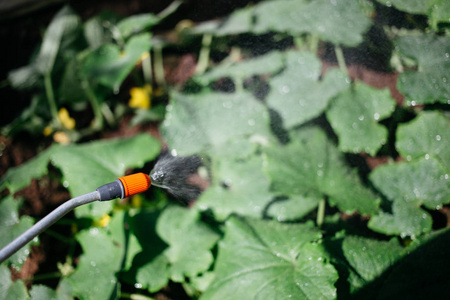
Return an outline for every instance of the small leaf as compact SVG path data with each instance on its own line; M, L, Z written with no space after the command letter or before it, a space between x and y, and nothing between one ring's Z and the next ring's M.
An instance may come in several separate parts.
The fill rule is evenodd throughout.
M392 164L385 164L375 169L370 175L370 179L380 192L387 196L392 201L404 200L417 206L423 205L429 209L438 209L444 204L450 203L450 180L441 166L436 159L432 158L427 159L426 158L411 162L403 162Z
M219 159L213 166L212 172L213 181L211 185L200 197L195 205L201 210L211 209L214 213L215 218L220 221L224 221L230 214L235 213L241 215L256 217L262 217L265 209L273 197L273 194L269 190L270 182L263 173L262 167L263 163L261 159L256 156L244 161L237 161L230 159Z
M18 300L25 300L29 299L26 287L23 281L19 280L11 281L11 274L7 266L0 265L0 300L7 300L11 299Z
M353 90L347 90L338 95L337 98L326 114L328 119L339 138L339 149L345 152L349 152L358 153L362 151L374 156L381 146L387 142L387 129L383 126L378 124L378 121L387 117L394 111L395 106L395 102L390 96L389 89L377 90L361 83L356 83Z
M430 231L432 226L432 219L430 214L422 209L411 203L409 203L403 200L396 200L392 206L392 213L381 212L380 214L374 216L369 220L368 227L373 230L388 235L399 235L402 237L410 237L414 238L422 234Z
M30 300L44 300L48 299L57 300L69 300L73 299L72 297L66 294L62 291L58 289L54 290L46 286L42 285L34 285L31 287L30 294Z
M267 210L267 215L271 217L275 218L279 221L294 221L302 218L315 209L318 205L320 200L316 197L294 196L289 197L291 198L277 200L271 203L270 204Z
M268 54L243 61L234 63L223 63L216 66L206 73L194 79L202 84L206 85L221 78L229 78L242 80L255 75L274 74L282 69L284 65L284 57L282 53L277 51L273 51Z
M363 187L355 171L348 168L341 155L334 145L330 142L322 131L316 128L308 128L298 132L292 132L292 142L282 147L270 147L265 150L267 159L266 170L272 182L272 189L282 195L295 196L304 196L318 200L328 197L331 204L337 205L340 210L351 214L356 210L363 214L372 214L376 212L379 201L369 190Z
M396 134L397 138L396 143L396 148L402 156L408 160L429 157L433 157L439 160L446 170L450 172L450 120L441 113L436 111L423 111L413 120L405 124L400 124Z
M397 240L393 239L388 242L353 236L347 236L344 240L342 247L343 253L346 258L352 267L366 283L369 283L380 276L397 262L401 257L402 251L403 249Z
M200 299L227 299L231 295L236 299L333 299L337 296L334 284L338 277L337 273L331 264L326 261L324 250L320 244L312 243L321 237L320 233L312 228L312 224L283 224L271 221L252 220L246 221L232 217L225 225L225 236L219 247L219 252L215 269L215 278Z
M171 278L176 282L183 282L186 277L192 277L203 272L207 271L213 260L211 249L219 239L219 235L208 227L205 223L201 222L200 217L197 211L184 208L177 206L170 206L164 210L158 220L156 229L158 234L169 246L163 253L167 257L169 264L169 273Z
M404 94L407 100L406 104L413 105L420 104L441 103L448 104L448 99L450 99L450 79L447 72L450 68L450 38L446 36L426 35L405 35L399 37L396 41L396 46L402 55L415 60L418 65L418 71L406 71L399 75L398 88L401 93Z
M199 153L209 153L213 156L216 148L227 147L227 143L232 140L238 140L243 143L251 143L251 136L259 136L264 140L268 140L271 135L269 129L269 117L265 107L249 93L237 93L233 94L217 93L207 93L191 95L172 93L171 102L164 122L161 131L170 148L175 149L179 155L186 156Z
M34 223L33 219L28 216L23 216L19 218L18 209L20 203L11 196L6 196L0 203L0 248L4 247L11 242L21 234L30 228ZM30 252L31 244L29 243L16 252L5 261L10 263L15 269L19 270L25 262L28 257Z
M137 63L141 57L141 55L149 50L151 46L150 35L146 33L134 36L126 43L122 53L119 48L119 47L114 44L105 44L99 48L93 51L87 56L81 73L86 77L92 80L96 80L100 83L115 90L119 89L122 83Z
M322 66L318 58L309 53L291 51L286 53L286 61L287 69L279 75L270 80L270 86L271 89L267 97L267 104L281 114L285 128L290 128L304 123L320 115L326 108L330 100L340 92L348 88L347 77L337 69L333 69L329 71L319 80Z
M118 28L123 38L126 39L134 34L140 33L156 25L160 22L160 18L152 13L147 13L141 14L131 16L126 18L122 20L117 24L117 28Z
M45 32L38 56L36 58L35 63L38 70L43 74L47 74L51 73L63 39L66 35L70 35L77 30L80 22L79 17L74 13L70 7L65 6L56 14Z

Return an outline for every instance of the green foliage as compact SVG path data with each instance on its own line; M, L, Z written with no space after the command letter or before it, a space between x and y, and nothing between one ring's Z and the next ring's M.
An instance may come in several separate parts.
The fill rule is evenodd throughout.
M293 51L286 53L286 70L281 74L273 78L270 82L271 89L267 98L268 105L280 113L283 119L283 123L288 129L304 123L320 115L327 107L330 100L340 92L348 88L347 77L339 71L335 69L328 72L319 80L322 66L318 58L310 53L301 53Z
M200 299L225 299L232 293L234 297L241 299L253 298L258 299L278 299L282 298L301 299L333 299L337 295L333 284L337 279L337 273L333 266L327 261L326 255L320 244L312 243L321 237L320 233L314 229L311 223L291 225L278 223L274 221L246 220L232 218L227 221L225 228L225 236L219 248L219 253L215 270L216 278Z
M450 204L449 95L449 7L446 1L396 1L336 0L271 0L238 9L223 20L208 22L184 31L173 49L213 52L216 58L231 54L218 63L207 62L209 68L198 68L193 77L176 87L164 84L169 100L153 110L126 111L135 118L131 125L143 120L156 120L165 115L160 131L170 153L181 156L198 155L205 164L198 173L210 186L188 208L169 202L170 196L156 187L144 195L118 202L94 203L80 207L54 228L57 233L64 222L76 225L67 238L71 249L65 258L58 257L60 277L55 289L41 284L38 273L29 291L22 280L12 280L8 265L19 270L31 251L29 244L0 266L0 299L151 299L155 294L182 288L191 299L337 299L436 298L449 293L449 231L438 221ZM124 82L149 83L150 60L142 60L142 76L136 66L157 42L150 30L178 6L178 1L158 15L147 13L124 18L105 12L84 22L68 7L63 8L50 23L30 64L10 73L9 80L13 87L33 91L33 102L4 132L11 134L26 130L36 134L46 127L67 133L72 141L96 139L105 119L112 130L125 111L116 94L123 91ZM9 169L0 181L0 191L6 195L0 202L0 243L2 247L33 224L33 218L21 214L22 204L16 193L44 176L58 181L74 196L86 193L128 172L153 165L162 148L161 142L143 132L133 137L51 146L20 166ZM392 67L399 71L397 88L405 97L405 105L394 101L391 90L371 86L346 74L348 54L376 45L371 36L377 27L385 30L387 42L395 45L395 50L379 49L384 58L392 56ZM57 112L63 107L82 112L92 110L94 118L88 128L64 129ZM211 44L198 45L200 33L212 38ZM400 22L388 20L390 13L402 17ZM334 65L328 54L334 53L339 68ZM159 43L153 59L161 55Z
M414 35L410 34L399 37L396 41L396 45L401 55L414 60L417 64L418 71L408 71L399 75L399 89L407 98L407 103L411 105L422 104L428 104L438 102L447 104L450 97L450 84L448 76L448 70L450 67L450 42L447 36L441 37L433 35Z
M318 199L329 198L330 203L338 206L341 211L351 213L357 210L363 214L372 214L376 212L379 200L367 189L363 186L355 172L347 167L340 153L322 131L314 128L293 133L293 141L284 147L276 146L266 149L267 160L266 169L272 183L272 187L278 194L304 196Z
M123 175L128 168L142 167L146 161L154 159L160 151L160 144L156 139L146 134L142 134L128 139L117 139L100 141L84 144L65 146L55 145L40 154L28 162L16 168L9 170L0 182L0 187L9 189L11 193L15 193L30 183L32 179L37 179L47 173L47 167L49 163L61 170L63 185L69 189L73 197L87 193L106 183L110 182ZM102 203L96 202L77 208L76 213L80 216L100 216L111 211L112 207L111 202Z
M0 299L15 299L22 300L29 299L25 285L23 281L19 280L12 281L10 272L7 266L2 265L0 268Z
M387 142L387 138L388 132L386 128L378 123L378 121L390 116L394 110L395 104L387 89L381 90L376 90L366 85L357 83L353 90L347 90L339 95L331 107L327 112L327 117L339 138L339 149L345 152L349 152L358 153L363 151L371 155L375 155L381 146Z
M20 205L20 201L15 200L12 196L6 196L0 203L0 248L6 246L9 242L32 226L34 222L32 218L28 216L21 216L19 219L18 209ZM30 253L30 244L27 244L14 254L6 261L19 271ZM34 240L31 244L35 244Z

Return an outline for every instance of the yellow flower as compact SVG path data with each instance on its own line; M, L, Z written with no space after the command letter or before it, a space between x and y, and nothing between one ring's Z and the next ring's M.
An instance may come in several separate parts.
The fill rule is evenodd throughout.
M150 55L149 51L147 51L143 53L140 58L140 61L142 61L150 57Z
M73 223L72 222L71 228L72 234L76 234L78 232L78 228L77 224Z
M71 141L69 136L66 132L58 131L59 132L55 132L55 134L53 136L54 141L61 144L65 145L70 144Z
M136 208L140 208L142 207L143 197L141 195L137 194L138 195L134 195L131 199L131 202L132 206Z
M108 225L111 219L111 218L108 214L104 214L100 219L93 222L93 224L94 226L105 227Z
M69 113L66 108L61 108L58 113L58 117L60 121L63 125L66 128L70 130L74 129L76 124L74 119L70 117Z
M129 101L129 106L133 108L149 109L151 104L151 100L152 88L149 84L146 84L143 88L138 87L134 87L130 89L130 92L131 98Z
M53 129L49 126L48 126L44 128L43 132L44 136L48 136L53 133Z

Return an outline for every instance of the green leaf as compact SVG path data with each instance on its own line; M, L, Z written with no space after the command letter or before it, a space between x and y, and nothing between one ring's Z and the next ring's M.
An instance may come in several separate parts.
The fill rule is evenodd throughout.
M99 141L77 145L61 146L54 146L41 153L35 158L14 169L10 169L2 179L1 184L2 188L7 187L13 193L29 184L31 179L42 177L47 171L46 169L49 161L63 172L63 185L68 188L73 197L91 192L100 186L114 180L118 177L123 176L127 169L141 167L147 162L153 159L159 154L161 145L159 141L147 134L140 134L130 138L123 138ZM78 217L84 216L89 217L100 216L111 211L113 202L95 202L78 207L75 211Z
M408 105L425 104L435 103L437 102L447 104L450 97L450 79L447 74L450 67L450 38L446 36L426 35L405 35L399 37L396 41L396 46L401 55L415 60L418 65L418 71L406 71L399 75L398 88L401 93L406 97Z
M168 109L161 131L170 148L175 149L179 155L186 156L202 152L214 155L217 148L226 147L231 140L238 140L243 143L250 143L261 140L264 142L268 141L271 135L269 131L269 117L265 107L249 93L236 93L232 94L218 93L206 93L195 95L188 95L173 93L171 97L171 104Z
M130 248L138 246L130 243L127 250L127 259L128 262L131 257L132 261L128 268L124 268L124 274L123 279L128 283L138 287L147 289L151 292L156 292L167 285L170 277L169 270L169 262L163 251L168 245L161 240L156 232L156 223L159 216L159 212L155 212L148 210L143 210L133 216L126 219L126 224L128 224L130 229L128 236L130 241L136 238L141 250Z
M0 300L7 300L11 299L18 300L25 300L29 299L25 285L23 281L19 280L12 281L10 272L7 266L0 265Z
M78 31L80 21L78 16L74 13L70 7L65 6L56 14L45 32L38 56L36 58L35 63L41 74L50 74L53 68L64 37L73 34L77 29Z
M232 63L223 63L216 66L206 73L194 79L204 85L206 85L221 78L229 78L242 80L255 75L274 74L282 69L284 65L284 56L281 52L273 51L268 54L240 62Z
M286 53L286 62L287 68L284 72L270 80L270 91L267 97L267 104L281 114L285 128L290 128L304 123L320 115L326 108L331 98L348 87L347 78L341 71L334 69L328 71L320 81L321 71L321 62L313 55L309 53L291 51Z
M433 1L425 0L391 0L387 2L388 1L382 0L376 0L380 3L386 5L389 3L388 7L389 6L393 5L396 9L410 13L417 14L426 14L428 10L429 3Z
M240 161L222 158L213 164L212 175L213 180L210 187L202 194L195 205L201 210L206 210L211 209L214 213L215 218L220 221L224 221L230 214L235 213L241 215L256 217L262 217L266 207L272 199L273 195L269 190L270 183L267 177L263 173L262 167L264 162L258 157L254 156L246 160Z
M254 29L255 32L263 33L269 31L286 32L295 36L299 36L305 33L318 36L322 40L337 44L348 46L355 46L361 43L363 39L363 35L370 27L371 21L357 1L329 0L321 0L309 2L303 1L285 1L277 1L263 2L255 8L256 23Z
M117 28L118 28L122 36L122 38L126 39L134 34L140 33L145 30L147 30L152 27L156 25L160 22L160 18L152 13L147 13L141 14L131 16L126 18L122 20L117 24Z
M399 235L402 237L410 237L414 238L422 234L430 231L432 226L432 218L430 214L424 210L411 203L409 203L403 200L396 200L392 206L392 213L381 212L380 214L374 216L369 220L368 227L373 230L388 235Z
M363 151L373 156L387 140L388 130L383 126L378 124L378 121L387 117L394 111L395 105L395 101L391 98L389 89L377 90L362 83L356 83L353 89L344 91L339 95L326 114L328 119L339 138L339 147L340 151L358 153Z
M428 14L432 22L438 23L441 22L449 23L450 21L450 4L448 1L444 0L432 0L432 1L428 3L431 4L431 13L429 12Z
M392 0L388 1L384 0L376 0L380 3L386 5L389 3L389 6L393 6L397 9L403 11L414 14L428 15L433 21L440 22L444 22L448 23L450 20L450 6L448 1L444 0Z
M432 157L436 158L444 167L448 171L450 171L450 120L441 113L436 111L423 111L413 120L405 124L400 124L397 130L396 137L396 147L400 154L408 160L421 158Z
M172 280L176 282L184 282L185 277L194 277L198 274L207 271L213 260L211 249L216 243L220 236L200 220L200 216L197 211L176 206L168 206L162 213L158 220L156 229L158 234L169 246L163 253L167 257L169 264L169 273Z
M232 295L236 299L333 299L337 296L334 284L338 277L337 273L331 264L326 261L324 251L321 245L313 242L321 237L320 233L312 228L312 224L283 224L271 221L252 220L247 222L234 217L227 221L225 228L225 236L219 247L219 253L216 263L214 280L200 299L225 299Z
M31 227L34 223L33 219L28 216L23 216L19 218L18 209L20 203L11 196L6 196L0 203L0 248L2 248L11 242L21 234ZM6 261L12 264L15 269L19 270L25 262L28 257L30 252L31 244L29 243L10 256Z
M290 198L277 200L269 204L267 211L267 216L275 218L279 221L292 221L297 220L302 218L315 209L318 205L320 200L316 197L298 196L291 196Z
M388 242L353 236L347 236L344 240L342 247L343 253L350 265L358 274L366 284L371 282L382 275L387 270L391 267L400 259L403 249L397 240L393 239Z
M8 73L8 79L12 87L19 90L25 90L30 89L38 85L41 75L35 64L29 64L31 65L24 66L13 70Z
M150 38L150 34L145 33L131 37L126 44L122 52L116 44L106 44L91 52L86 58L82 71L83 75L92 80L96 80L100 83L115 90L119 89L122 83L138 62L142 54L150 50L151 45Z
M108 27L112 25L117 23L117 16L113 13L109 11L102 11L101 13L89 19L85 22L83 27L84 35L88 44L91 49L96 49L105 44L113 42L113 35L111 31Z
M397 264L389 274L378 291L378 299L423 299L427 298L434 299L438 299L450 293L450 261L448 258L448 245L450 245L450 231L446 229L426 240L422 245L414 250Z
M160 143L154 138L147 134L141 134L128 139L121 138L110 140L105 140L78 145L63 147L59 151L55 151L51 156L52 163L59 168L60 168L63 174L63 183L69 190L72 195L81 195L93 191L100 186L113 181L118 177L123 176L126 170L130 168L134 168L143 167L146 162L155 158L160 152ZM85 216L89 217L94 216L100 216L111 211L112 207L112 202L96 202L78 207L75 210L77 217Z
M376 212L379 202L371 192L362 185L355 171L348 168L342 156L335 146L330 142L322 131L316 128L310 128L297 132L293 132L292 142L282 147L270 147L265 150L267 158L266 170L272 182L272 189L281 194L292 196L305 196L309 198L315 198L319 200L328 197L331 205L337 205L340 210L351 214L356 210L363 214L372 214Z
M392 164L385 164L375 169L370 175L370 179L377 189L393 201L402 200L417 206L423 205L429 209L438 209L444 204L450 203L450 181L444 170L436 159L432 158L428 159L424 158L413 162L403 162Z
M80 258L76 270L67 279L73 288L74 295L86 300L93 299L97 300L110 299L111 295L115 292L117 284L117 279L115 274L120 268L122 261L124 250L124 245L115 243L103 228L92 227L92 228L79 232L76 237L84 251Z
M31 288L30 292L30 296L31 296L30 300L46 300L50 299L59 300L69 300L73 299L72 297L66 294L62 291L58 289L56 290L50 289L49 287L42 285L33 285Z
M35 157L24 163L14 168L9 169L0 181L0 189L8 188L11 194L13 194L30 184L32 179L38 179L47 174L47 168L50 158L51 154L59 148L59 146L55 145L43 151Z

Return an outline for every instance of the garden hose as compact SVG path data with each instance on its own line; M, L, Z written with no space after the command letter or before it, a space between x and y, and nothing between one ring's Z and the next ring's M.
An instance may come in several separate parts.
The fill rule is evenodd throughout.
M138 173L118 178L113 182L101 186L94 191L71 199L62 204L42 219L3 248L0 251L0 264L4 261L62 217L76 207L96 201L106 201L118 198L122 199L145 191L151 186L151 181L149 175L142 173Z

